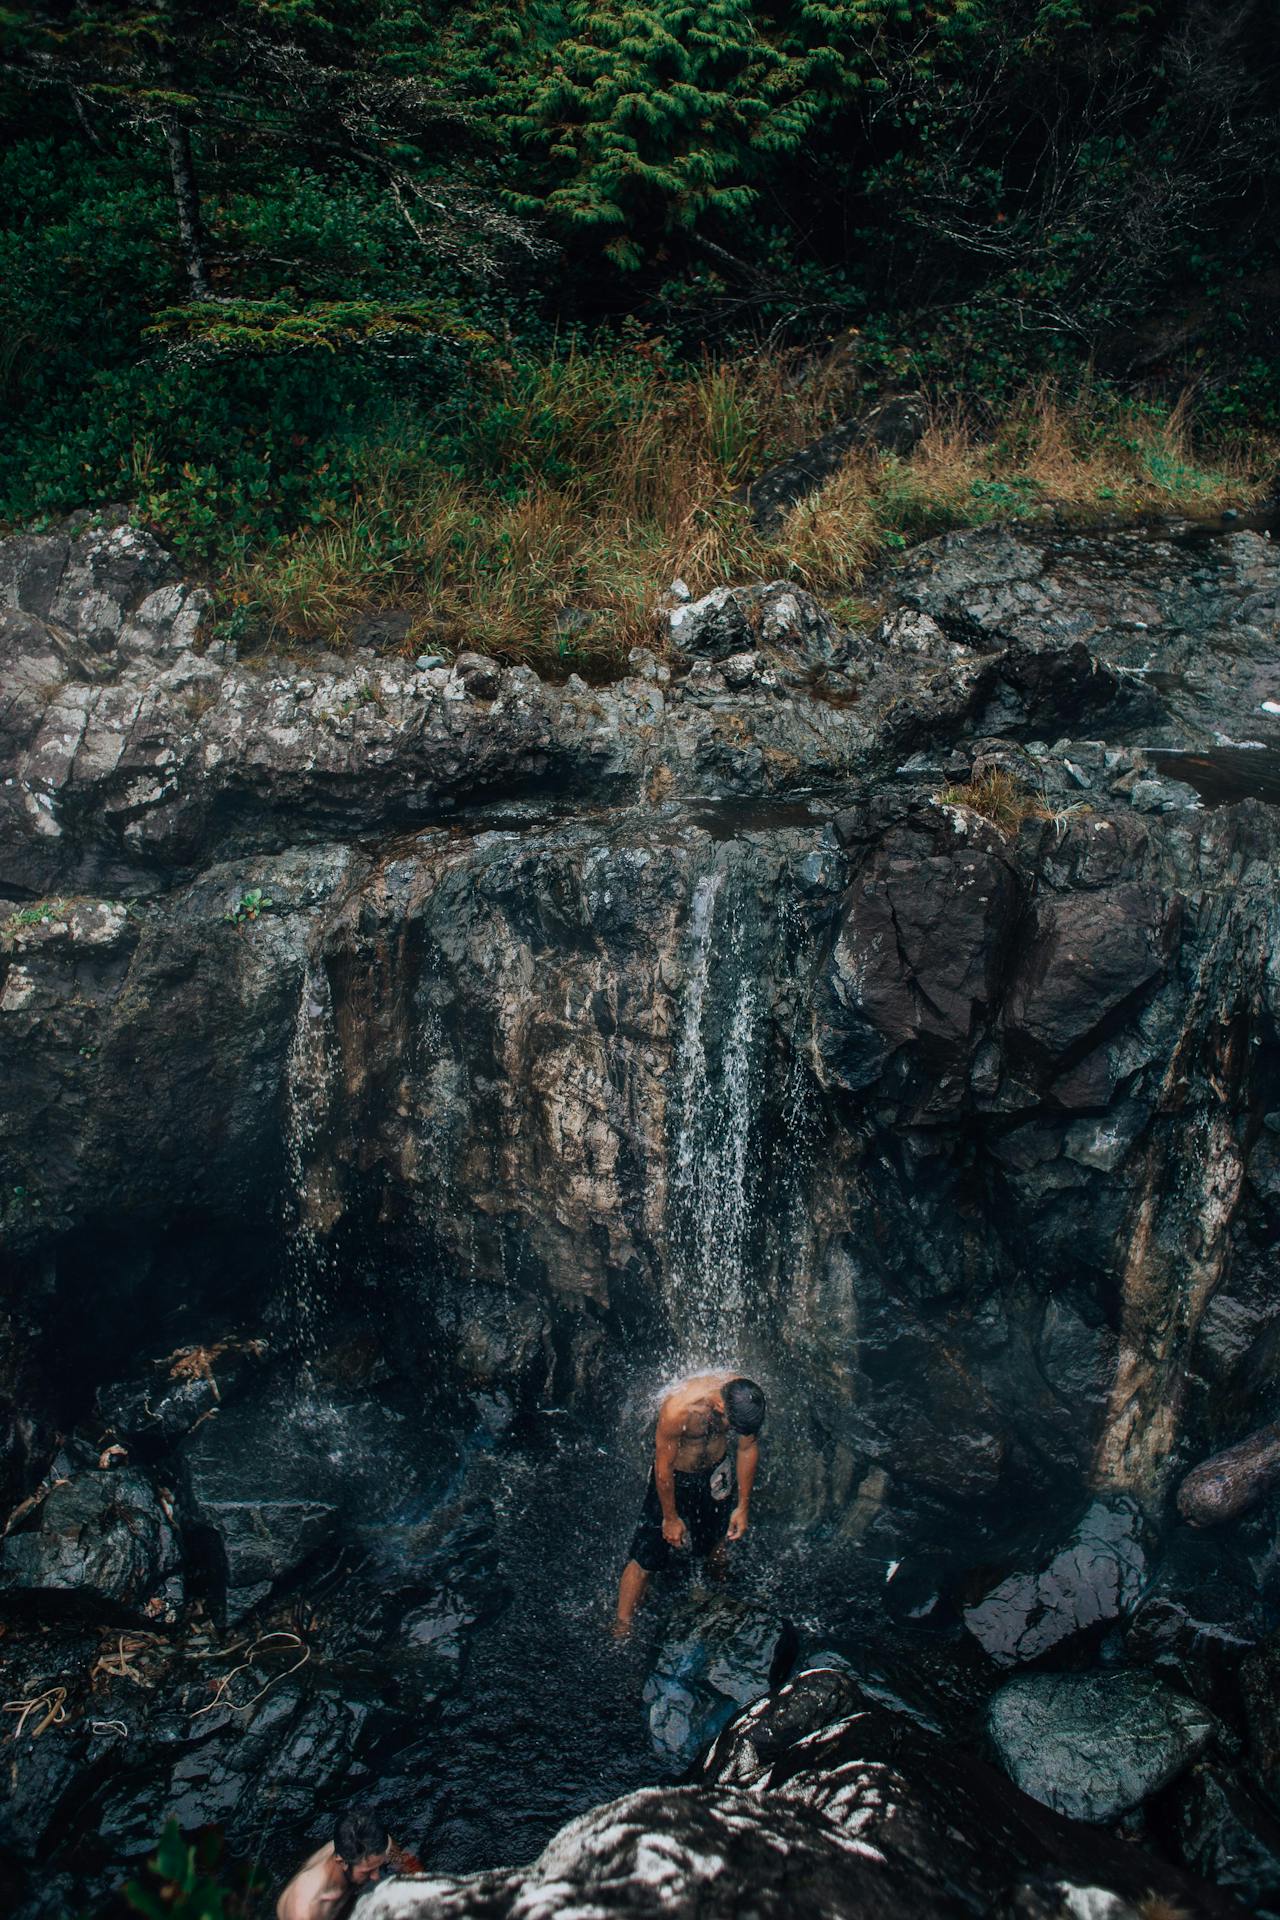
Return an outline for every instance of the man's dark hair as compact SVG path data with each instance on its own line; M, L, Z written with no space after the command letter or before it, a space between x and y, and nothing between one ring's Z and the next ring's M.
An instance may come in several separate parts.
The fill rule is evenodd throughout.
M765 1395L756 1383L742 1376L728 1382L722 1392L729 1422L734 1431L743 1436L753 1436L758 1432L764 1420L767 1406Z
M390 1840L385 1824L374 1814L358 1809L343 1814L338 1820L334 1829L333 1842L335 1854L349 1866L367 1857L385 1854L389 1850Z

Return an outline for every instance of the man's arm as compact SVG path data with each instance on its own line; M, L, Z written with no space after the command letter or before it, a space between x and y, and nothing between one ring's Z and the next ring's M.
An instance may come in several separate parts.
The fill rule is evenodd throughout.
M679 1437L678 1426L674 1427L664 1412L659 1418L655 1439L655 1481L663 1518L663 1537L667 1544L678 1547L685 1545L685 1528L677 1512L675 1498L675 1462Z
M758 1464L759 1454L758 1440L754 1436L748 1437L739 1438L737 1450L737 1460L738 1502L730 1518L728 1529L728 1539L735 1540L741 1538L748 1528L749 1504Z

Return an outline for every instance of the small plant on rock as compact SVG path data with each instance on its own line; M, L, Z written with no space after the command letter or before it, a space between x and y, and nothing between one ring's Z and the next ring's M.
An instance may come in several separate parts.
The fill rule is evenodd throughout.
M61 898L35 902L12 912L0 927L0 941L8 942L25 929L47 924L62 917L66 910L66 904Z
M273 900L266 896L262 888L254 888L243 892L234 906L223 915L225 922L239 927L257 920L262 913L274 905Z

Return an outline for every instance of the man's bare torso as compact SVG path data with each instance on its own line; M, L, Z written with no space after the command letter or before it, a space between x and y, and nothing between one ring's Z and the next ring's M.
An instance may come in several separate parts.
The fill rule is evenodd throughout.
M685 1473L710 1471L724 1458L728 1449L729 1424L721 1398L721 1388L735 1376L730 1372L695 1376L684 1382L665 1398L659 1413L658 1435L675 1443L674 1471Z
M331 1843L312 1854L287 1885L277 1903L277 1920L339 1920L353 1902L355 1892L334 1862L334 1848Z

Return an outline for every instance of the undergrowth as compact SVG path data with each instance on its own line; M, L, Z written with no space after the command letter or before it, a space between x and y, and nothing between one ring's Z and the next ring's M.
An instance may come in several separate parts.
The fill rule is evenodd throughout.
M975 770L969 782L959 785L949 785L939 790L938 799L942 804L961 806L985 818L1003 832L1012 833L1028 818L1049 818L1049 810L1041 798L1010 772L1000 766Z
M1087 390L1069 400L1050 386L1029 389L981 427L958 411L937 411L918 447L907 457L858 453L768 533L755 528L743 492L748 481L843 418L859 403L855 378L839 357L807 362L777 354L682 368L651 348L566 354L491 366L466 422L444 437L407 423L359 451L346 497L328 503L315 524L214 557L223 629L241 646L346 645L364 616L393 608L409 616L404 651L476 649L547 671L612 667L638 642L652 642L654 599L677 576L697 594L733 580L786 576L828 598L849 599L870 570L912 542L945 529L1051 516L1078 523L1179 511L1208 514L1258 498L1276 454L1268 444L1196 444L1186 406L1163 407ZM181 494L148 492L144 448L137 463L142 512L182 547Z

